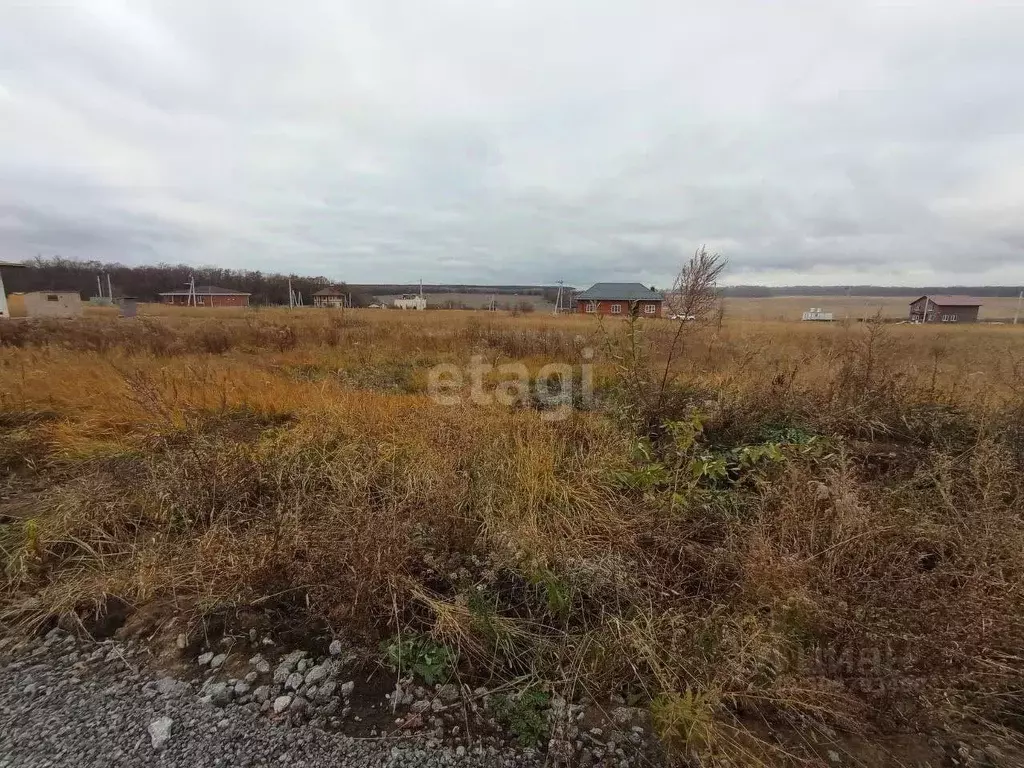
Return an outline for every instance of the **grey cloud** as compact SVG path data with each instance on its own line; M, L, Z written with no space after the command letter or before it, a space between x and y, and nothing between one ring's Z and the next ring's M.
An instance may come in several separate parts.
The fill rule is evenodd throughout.
M0 248L19 255L23 258L36 255L56 255L69 256L84 254L90 257L114 260L126 254L133 257L127 261L152 260L163 257L168 247L187 249L197 248L200 242L190 230L170 226L165 222L121 213L104 216L94 214L76 217L64 211L49 211L30 207L0 206Z
M1024 282L1024 50L1019 45L1024 8L957 0L922 0L892 8L868 3L730 0L719 4L657 0L428 4L391 0L254 5L236 0L207 4L155 0L136 4L89 0L68 10L27 3L0 7L0 258L25 258L40 252L137 262L162 260L326 274L357 282L406 280L532 282L634 279L664 285L685 255L704 241L726 253L734 281L813 282Z

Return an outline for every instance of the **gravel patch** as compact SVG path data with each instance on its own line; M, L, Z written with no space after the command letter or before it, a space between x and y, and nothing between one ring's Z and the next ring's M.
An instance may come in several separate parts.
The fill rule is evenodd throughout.
M267 684L251 689L237 681L208 681L203 686L146 671L143 655L127 644L94 645L54 631L44 640L0 640L0 768L67 766L186 766L190 768L280 766L400 768L406 766L429 768L500 766L541 766L544 757L535 751L490 744L486 740L467 738L444 742L419 736L355 738L300 722L310 704L303 696L293 693L272 696ZM301 651L283 658L287 680L301 668L323 687L331 683ZM201 659L207 671L214 656Z

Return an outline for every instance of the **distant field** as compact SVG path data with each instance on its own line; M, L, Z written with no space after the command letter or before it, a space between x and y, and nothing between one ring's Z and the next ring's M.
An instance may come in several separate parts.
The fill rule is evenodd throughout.
M425 294L429 308L446 306L448 302L452 302L455 306L464 305L471 308L487 308L492 295L481 293L466 293L453 292L449 293L429 293ZM494 294L494 300L498 306L511 306L518 305L524 302L529 303L537 311L554 311L554 304L545 300L542 296L531 295ZM393 295L376 295L378 300L390 305L394 299L399 297L398 293Z
M837 320L845 318L860 319L872 316L880 311L885 318L903 318L907 316L909 303L918 296L897 297L829 296L798 296L794 297L752 298L726 298L726 312L729 317L759 320L800 320L801 314L812 307L820 307L827 312L833 312ZM1016 298L984 298L980 314L980 320L1012 320L1017 303Z

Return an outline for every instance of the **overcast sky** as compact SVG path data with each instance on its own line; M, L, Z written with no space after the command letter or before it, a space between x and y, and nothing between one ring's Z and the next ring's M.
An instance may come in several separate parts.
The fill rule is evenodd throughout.
M681 259L703 241L728 257L730 283L813 284L1024 283L1024 3L1011 0L924 0L884 4L854 0L289 0L86 0L58 5L42 0L0 0L0 260L55 254L136 264L164 261L323 275L352 282L589 283L633 279L664 286Z

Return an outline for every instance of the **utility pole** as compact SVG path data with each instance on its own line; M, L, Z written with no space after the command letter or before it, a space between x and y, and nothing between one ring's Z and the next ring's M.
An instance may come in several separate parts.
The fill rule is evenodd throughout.
M98 273L96 276L97 282L98 296L101 300L103 297L102 286L100 276Z
M1019 292L1018 301L1014 317L1013 323L1014 325L1018 324L1018 321L1021 309L1021 304L1024 299L1024 290Z
M106 274L108 293L108 300L109 298L112 304L113 299L110 276L109 272Z
M289 276L288 283L289 305L290 309L294 308L294 294L292 288L292 282Z
M558 289L556 294L556 298L554 314L557 316L560 313L561 309L563 290L564 281L560 280L559 279L558 283Z

